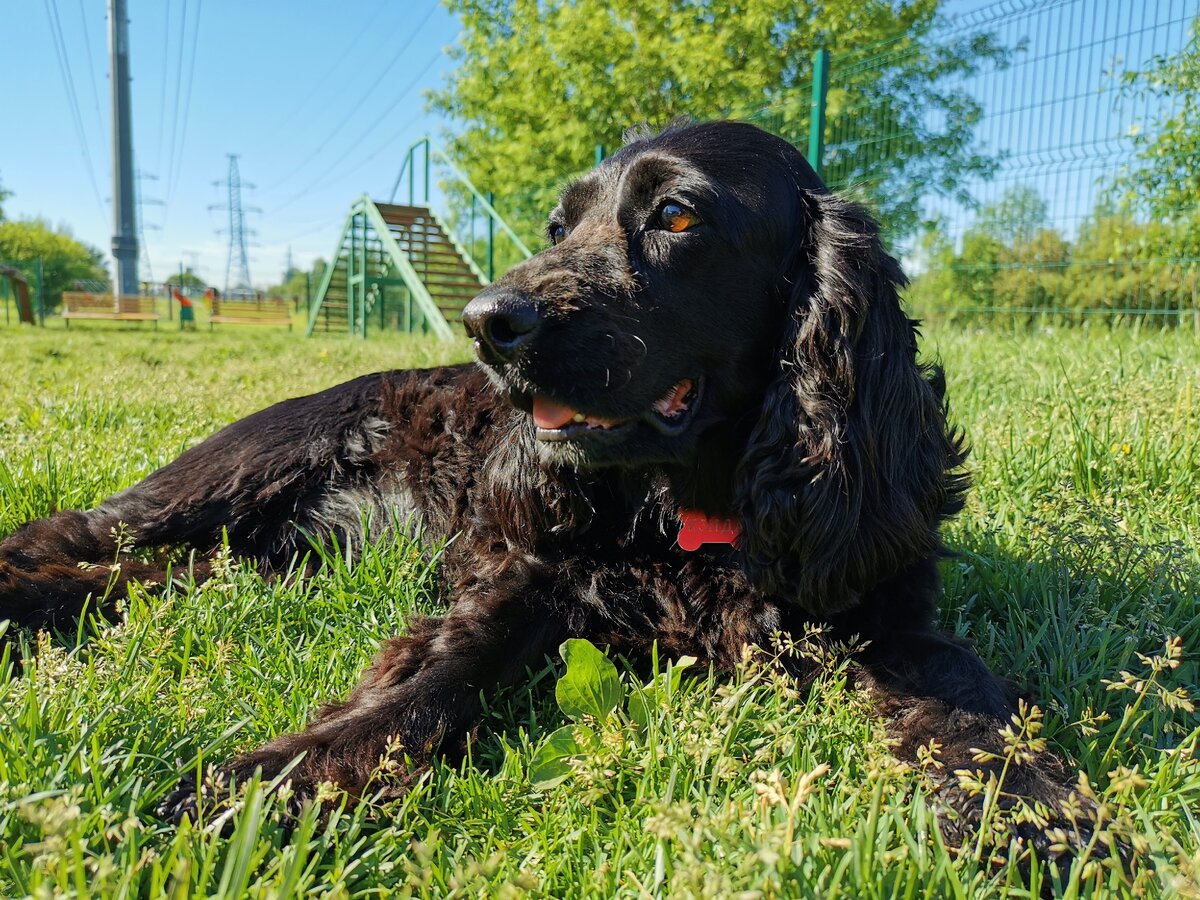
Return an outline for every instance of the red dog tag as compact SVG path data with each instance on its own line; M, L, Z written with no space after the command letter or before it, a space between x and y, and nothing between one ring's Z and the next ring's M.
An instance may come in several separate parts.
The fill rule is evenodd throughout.
M678 538L679 547L687 551L694 551L704 544L728 544L736 546L741 534L740 522L734 519L710 518L701 511L680 509L679 514L681 526Z

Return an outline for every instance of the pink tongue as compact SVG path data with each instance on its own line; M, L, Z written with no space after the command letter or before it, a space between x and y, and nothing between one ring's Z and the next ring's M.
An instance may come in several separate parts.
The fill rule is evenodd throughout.
M544 397L536 395L533 398L533 405L532 412L534 421L537 427L549 430L557 430L570 423L575 415L576 411L564 405L558 404Z

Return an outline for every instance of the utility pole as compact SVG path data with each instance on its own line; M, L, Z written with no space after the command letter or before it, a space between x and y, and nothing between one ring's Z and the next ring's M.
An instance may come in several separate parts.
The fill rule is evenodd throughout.
M113 288L118 295L134 295L139 294L137 220L131 122L128 23L125 0L108 0L110 67L113 133L113 224L112 251L115 261L116 276Z
M254 185L241 180L238 164L238 154L228 154L229 166L226 180L227 200L225 204L214 204L209 206L209 210L225 210L229 216L227 233L229 241L225 279L225 296L253 296L253 288L250 280L247 236L254 234L254 230L246 227L245 212L262 212L256 207L242 205L242 188L253 189ZM222 183L217 181L213 184L218 186Z
M144 263L151 294L157 294L157 290L154 286L154 280L151 262L148 250L148 242L145 236L145 228L159 230L160 226L146 224L144 205L166 206L163 200L155 198L145 199L142 189L142 184L144 180L159 181L157 176L138 169L134 172L137 188L136 197L138 232L140 247L140 260Z

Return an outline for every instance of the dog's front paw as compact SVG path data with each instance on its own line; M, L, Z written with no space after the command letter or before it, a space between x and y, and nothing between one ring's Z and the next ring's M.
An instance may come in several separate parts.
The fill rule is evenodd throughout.
M177 787L162 799L155 810L157 816L178 825L186 817L196 824L203 819L213 823L236 810L247 784L257 775L263 788L279 797L281 808L291 817L298 817L308 803L317 801L321 794L321 785L306 776L302 768L303 758L272 753L264 749L238 758L220 767L212 767L198 780L195 773L189 773L182 777Z
M1119 833L1104 826L1094 801L1077 792L1036 777L1025 779L1027 793L1001 792L983 783L977 774L960 773L932 775L931 804L939 816L940 830L947 844L962 853L977 854L981 860L1003 865L1013 853L1021 854L1020 867L1024 872L1038 866L1045 874L1053 866L1063 878L1077 860L1094 860L1129 871L1135 860L1134 848Z
M305 732L281 736L270 743L207 772L198 782L194 774L188 775L156 808L159 817L178 823L183 819L230 822L248 783L257 775L263 789L277 797L276 807L286 818L296 819L310 803L325 808L340 802L354 803L360 800L383 801L402 797L427 770L428 748L415 761L405 753L400 740L390 734L360 733L324 724Z
M201 808L209 809L205 801L208 793L207 778L199 786L194 774L186 774L180 781L177 786L164 797L155 808L155 813L158 817L179 825L186 817L193 822L199 821Z

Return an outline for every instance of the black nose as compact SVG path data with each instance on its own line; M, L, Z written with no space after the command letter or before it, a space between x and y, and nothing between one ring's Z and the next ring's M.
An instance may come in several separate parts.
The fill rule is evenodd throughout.
M470 301L463 311L463 321L468 335L475 339L480 348L505 361L512 361L534 337L542 322L541 309L534 300L519 292L507 289L488 289Z

